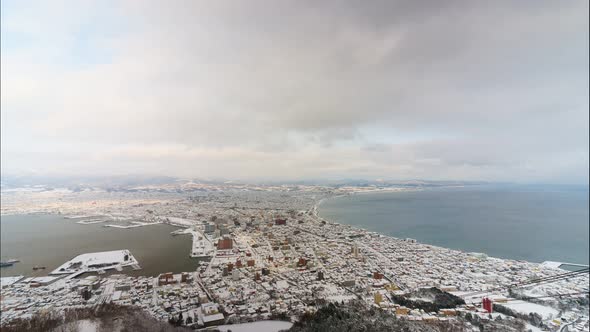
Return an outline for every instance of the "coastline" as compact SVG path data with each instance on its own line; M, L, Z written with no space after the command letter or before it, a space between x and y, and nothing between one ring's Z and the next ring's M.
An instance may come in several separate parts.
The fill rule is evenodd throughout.
M392 190L354 191L349 193L325 197L317 201L312 208L313 216L319 220L325 222L347 226L370 233L377 234L381 236L389 237L398 240L402 240L402 238L391 235L369 230L362 227L356 224L352 224L342 223L338 221L325 218L320 215L319 210L322 204L331 199L363 194L383 194L395 192L413 192L424 191L424 188L417 189ZM589 266L587 264L576 262L564 262L547 259L537 262L507 257L498 257L490 255L484 251L471 251L453 248L416 240L419 243L430 246L437 249L451 250L467 254L483 254L492 259L517 262L524 262L541 266L563 270L568 270L561 267L565 266ZM436 187L440 189L463 188L466 186L452 186L450 187Z
M113 303L128 303L130 296L153 317L164 322L170 318L169 307L177 305L199 314L198 303L186 304L185 297L203 298L214 307L228 308L227 316L219 315L220 321L238 323L248 321L249 312L262 308L267 312L265 320L278 313L296 316L313 309L313 297L336 303L357 298L367 307L374 307L376 298L389 294L412 297L411 293L434 287L463 299L468 304L460 309L477 314L479 304L485 296L511 301L520 296L550 296L556 292L563 294L580 294L586 289L587 279L558 280L550 286L540 285L524 288L513 297L501 288L534 278L553 278L565 272L555 266L495 257L422 243L366 230L354 225L330 221L320 216L319 208L330 198L370 193L383 193L401 190L364 190L352 193L345 190L311 193L304 196L269 193L265 200L258 193L237 195L230 199L214 196L197 209L192 200L179 201L174 209L171 205L121 207L117 216L136 216L143 211L152 218L163 218L186 227L201 222L223 219L222 228L232 241L232 252L215 253L210 261L176 270L157 265L152 273L113 275L105 274L97 285L96 302L109 301ZM3 295L17 306L32 303L43 303L46 297L52 298L56 287L72 290L76 284L96 281L95 276L88 279L24 279L3 290ZM448 321L445 313L415 312L409 315L397 312L395 299L381 298L382 308L401 318ZM80 294L70 290L64 307L79 305ZM557 304L547 302L533 308L541 313L554 312ZM36 306L28 312L13 309L3 322L37 311ZM145 243L152 249L151 243L165 240L159 232L150 239L143 236L140 243ZM127 246L145 270L148 266L132 245ZM81 209L60 215L89 215L90 211L81 205ZM128 238L133 231L115 231L112 238ZM26 285L32 280L51 284L31 288ZM236 305L235 300L247 302L246 307ZM231 289L245 290L229 296ZM288 301L295 301L291 307L281 306ZM152 231L149 226L135 231ZM168 260L175 261L180 257L174 255ZM175 280L171 286L168 282L169 276ZM558 304L572 302L560 299ZM552 317L543 317L544 321L551 321Z
M317 210L322 203L327 200L341 197L345 197L354 195L371 194L387 193L402 192L412 192L423 191L425 188L381 188L383 189L367 190L355 190L351 191L344 194L340 194L322 198L315 203L311 210L315 212L314 216L321 218L317 213ZM463 186L451 186L454 187L465 187ZM451 188L450 186L446 188Z

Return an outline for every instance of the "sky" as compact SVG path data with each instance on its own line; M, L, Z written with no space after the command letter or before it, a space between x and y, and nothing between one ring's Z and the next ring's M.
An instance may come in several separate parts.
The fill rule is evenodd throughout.
M210 1L6 0L1 3L1 163L2 174L85 175L111 175L134 174L199 178L258 179L336 179L340 178L462 180L558 183L588 183L589 159L589 34L588 1Z

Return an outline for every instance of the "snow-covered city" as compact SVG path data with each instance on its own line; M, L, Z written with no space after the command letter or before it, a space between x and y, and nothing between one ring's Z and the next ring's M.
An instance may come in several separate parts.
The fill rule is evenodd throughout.
M479 327L501 321L519 323L524 331L589 331L588 294L588 268L581 266L569 271L559 268L560 262L535 263L489 257L484 253L463 252L420 243L414 239L390 237L323 219L317 213L318 204L331 197L381 191L417 190L403 187L340 187L289 185L282 186L212 185L185 183L178 187L142 187L124 191L107 191L89 188L79 191L63 190L19 190L2 195L2 214L59 214L86 227L85 223L98 223L104 226L123 221L135 227L146 227L158 223L173 225L178 229L167 236L183 234L192 238L192 250L182 253L196 260L196 269L175 273L163 270L158 276L129 276L126 271L140 271L142 263L128 250L90 252L74 257L43 276L3 276L1 294L1 326L47 312L58 312L71 308L93 307L109 303L140 308L159 321L170 322L193 328L203 328L266 321L290 323L280 327L284 329L329 303L342 304L353 301L402 320L422 322L426 324L460 324L468 330L479 331Z

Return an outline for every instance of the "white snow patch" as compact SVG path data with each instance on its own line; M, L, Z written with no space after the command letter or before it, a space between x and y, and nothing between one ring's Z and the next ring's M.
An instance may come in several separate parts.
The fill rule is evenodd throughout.
M230 330L233 332L277 332L283 330L288 330L294 324L290 322L280 321L257 321L259 322L248 323L229 325L225 325L217 326L216 328L223 332Z
M513 301L515 302L510 302L502 304L504 306L512 309L518 312L526 314L533 313L537 313L541 315L545 319L550 319L558 315L559 311L553 308L533 303L522 301Z
M200 223L199 221L188 219L181 218L175 217L162 217L162 219L168 219L169 223L171 224L183 226L188 227L196 225Z
M138 264L137 260L132 255L129 250L117 250L113 251L88 253L77 256L69 261L60 266L49 274L65 274L74 273L82 271L94 271L110 269Z
M24 278L24 276L20 275L22 276L3 277L0 278L0 287L10 286L11 285L15 283Z
M77 322L77 331L80 332L95 332L99 331L100 324L94 321L88 320L82 320Z
M545 331L535 326L528 323L527 322L525 329L525 331L538 332L543 332Z

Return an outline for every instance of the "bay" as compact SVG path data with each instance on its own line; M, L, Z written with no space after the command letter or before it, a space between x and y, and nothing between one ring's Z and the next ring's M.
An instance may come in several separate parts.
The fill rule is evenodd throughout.
M325 200L318 208L319 215L328 220L353 225L383 234L400 238L414 238L420 242L470 252L483 252L494 257L540 262L548 260L584 264L589 264L589 214L588 187L564 186L469 186L460 188L440 188L411 191L356 194Z
M112 228L102 226L111 222L84 225L76 223L75 219L66 219L62 216L56 215L6 215L0 217L1 239L0 245L2 261L13 258L21 261L12 266L0 268L0 276L11 276L18 275L35 276L46 275L57 267L76 256L84 253L128 249L139 262L142 269L136 272L126 268L123 273L134 275L156 276L160 273L167 272L195 271L199 261L189 257L193 239L188 235L173 236L169 233L179 228L168 225L159 224L127 229ZM32 271L34 266L46 266L45 270Z

